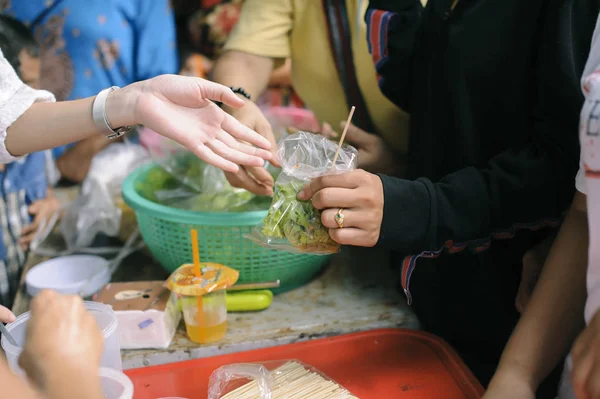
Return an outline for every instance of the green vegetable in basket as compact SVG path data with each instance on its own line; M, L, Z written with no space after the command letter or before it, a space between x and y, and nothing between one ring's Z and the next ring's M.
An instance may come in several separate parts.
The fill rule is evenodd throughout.
M153 167L147 173L144 180L136 182L136 190L141 196L151 201L156 202L157 200L156 192L163 190L169 190L175 188L178 184L175 178L168 172L162 168L158 167Z
M203 193L191 196L182 200L178 200L169 204L170 205L177 208L199 212L228 212L240 208L254 198L254 195L244 190L232 190L234 189L213 193Z
M297 249L303 252L320 253L334 253L338 251L339 245L329 237L328 229L321 223L321 212L315 208L310 201L301 201L296 198L302 187L301 182L289 182L276 185L272 205L263 223L262 233L266 238L285 239Z
M192 154L178 153L169 160L174 169L178 169L182 177L176 178L173 173L166 170L164 166L157 166L150 169L146 175L144 180L137 182L136 187L138 193L143 197L153 202L180 209L198 212L237 212L264 211L269 208L270 198L266 197L257 197L245 190L234 188L227 181L222 171L208 166ZM184 179L193 180L204 187L204 191L196 191L189 185L182 183ZM276 173L276 169L270 167L270 173Z

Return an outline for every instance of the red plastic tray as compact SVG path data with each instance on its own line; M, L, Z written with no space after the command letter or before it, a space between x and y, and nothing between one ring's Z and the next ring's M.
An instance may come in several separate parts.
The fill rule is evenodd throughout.
M154 399L163 397L176 396L192 399L206 399L208 389L208 380L211 373L220 366L235 363L296 359L315 367L362 399L404 398L419 399L478 399L485 393L480 384L452 349L439 338L419 331L399 329L382 329L281 346L144 368L127 370L126 374L133 380L135 388L134 399Z

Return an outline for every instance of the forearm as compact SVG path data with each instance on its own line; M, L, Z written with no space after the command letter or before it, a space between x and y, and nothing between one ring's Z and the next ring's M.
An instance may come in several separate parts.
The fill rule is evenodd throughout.
M518 376L535 389L557 364L568 352L576 336L584 326L583 315L586 293L585 282L587 266L588 233L586 212L578 208L576 203L581 201L581 195L577 194L574 203L563 224L547 260L531 300L525 311L504 352L497 374L497 379L506 374Z
M291 81L291 62L288 58L285 63L281 66L273 70L270 76L269 82L269 86L291 86L292 82Z
M47 103L35 103L8 128L5 144L8 152L14 156L18 156L61 146L101 134L94 124L92 116L92 106L94 97L67 102ZM106 110L107 116L112 126L116 127L136 124L135 105L138 90L132 86L112 92L108 97L106 103Z
M67 150L56 162L61 176L73 182L78 183L82 182L87 175L93 158L96 154L108 146L112 141L100 135L96 135L79 142L73 147Z
M231 87L241 87L255 100L267 88L274 65L273 59L265 57L250 54L239 51L226 51L217 61L213 69L213 80L218 83Z

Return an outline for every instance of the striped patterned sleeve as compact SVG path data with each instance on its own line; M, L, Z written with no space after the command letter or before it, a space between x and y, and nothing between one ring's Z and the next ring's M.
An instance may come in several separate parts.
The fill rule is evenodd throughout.
M365 18L367 29L367 39L369 50L374 62L380 88L384 95L397 105L405 110L409 110L408 98L412 60L413 51L417 37L421 20L422 6L420 0L391 1L387 0L371 0Z

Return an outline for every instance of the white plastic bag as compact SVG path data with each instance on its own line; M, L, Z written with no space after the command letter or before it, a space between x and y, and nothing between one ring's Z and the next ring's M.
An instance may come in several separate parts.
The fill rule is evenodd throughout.
M139 145L130 143L114 143L107 147L93 158L89 172L83 183L80 195L72 203L67 206L60 225L60 231L66 243L68 248L85 248L91 245L95 237L100 233L113 237L118 235L120 227L122 212L115 202L121 192L121 186L126 177L138 167L150 160L144 148Z

